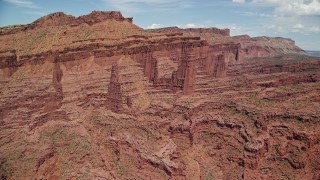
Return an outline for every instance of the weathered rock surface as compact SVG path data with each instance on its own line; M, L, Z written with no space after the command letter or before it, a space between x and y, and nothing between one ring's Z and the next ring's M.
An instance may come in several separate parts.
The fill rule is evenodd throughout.
M292 53L296 53L303 54L304 52L302 49L296 46L294 41L290 39L278 37L273 38L267 37L255 37L251 38L250 36L245 35L243 36L236 36L232 37L233 41L236 42L240 43L245 57L249 58L258 57L273 57L278 55Z
M125 18L118 12L94 12L86 16L74 17L59 13L51 14L28 25L1 28L0 45L0 179L155 179L240 179L319 179L320 163L320 94L320 62L298 55L281 55L286 52L301 52L292 41L279 38L251 38L246 36L230 37L230 30L208 29L189 29L169 28L150 31L146 31L134 25L131 18ZM262 45L261 41L271 43Z
M225 53L229 56L227 59L229 63L240 63L244 59L252 58L257 57L272 57L284 54L294 53L299 54L304 54L304 51L300 48L296 46L294 41L290 39L278 37L273 38L269 37L251 37L247 35L234 36L230 36L230 29L206 28L183 29L176 27L168 27L170 28L165 28L153 30L149 30L152 32L171 33L169 32L179 33L183 34L187 36L198 36L202 39L207 40L210 46L214 46L211 48L215 49L215 52L220 51Z

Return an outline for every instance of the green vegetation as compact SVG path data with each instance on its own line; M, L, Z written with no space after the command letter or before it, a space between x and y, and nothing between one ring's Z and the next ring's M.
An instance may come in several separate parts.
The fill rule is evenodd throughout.
M1 176L8 177L12 177L13 173L10 167L9 168L8 160L9 159L5 158L1 160L0 163L0 178Z
M86 24L82 24L79 29L77 35L78 33L78 38L81 39L86 40L91 39L95 37L95 31L92 29Z
M74 172L78 167L76 162L81 162L83 158L87 156L91 150L92 146L91 142L85 137L80 136L74 129L66 126L61 125L57 125L48 129L44 129L40 134L40 142L45 143L49 143L52 148L53 148L55 156L59 157L59 161L54 168L53 171L57 171L61 172L61 177L64 179L70 177L71 172ZM87 171L79 173L82 175L79 177L84 178L89 177ZM90 167L85 170L89 171Z
M166 101L166 103L172 105L173 103L173 99L171 98L167 98Z
M0 33L5 33L3 34L8 33L11 31L17 30L17 31L22 29L27 26L25 25L9 25L11 26L1 27L0 29Z

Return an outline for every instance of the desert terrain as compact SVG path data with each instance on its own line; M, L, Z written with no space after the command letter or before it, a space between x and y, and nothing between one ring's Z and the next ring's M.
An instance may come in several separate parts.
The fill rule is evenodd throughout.
M95 11L90 14L78 17L71 16L60 12L48 15L37 20L30 24L4 27L0 29L0 179L316 179L320 178L320 60L307 55L290 39L282 38L239 36L230 36L230 29L206 28L184 29L173 27L151 30L145 30L134 24L132 18L124 18L120 12L107 12Z

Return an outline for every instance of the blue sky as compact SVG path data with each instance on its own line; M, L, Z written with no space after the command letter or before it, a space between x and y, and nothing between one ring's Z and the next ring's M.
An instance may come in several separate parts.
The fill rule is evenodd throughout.
M30 23L43 16L50 13L61 11L71 15L78 16L87 14L94 10L110 11L115 10L121 11L125 17L134 17L134 23L144 28L154 28L170 26L178 26L183 28L190 27L208 27L231 28L231 35L247 34L251 36L260 36L285 37L294 39L297 45L306 50L320 50L320 0L45 0L0 0L0 26Z

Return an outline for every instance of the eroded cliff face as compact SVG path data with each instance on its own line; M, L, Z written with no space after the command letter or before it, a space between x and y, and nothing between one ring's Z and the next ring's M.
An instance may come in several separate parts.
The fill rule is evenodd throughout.
M148 30L152 32L168 33L172 32L176 33L180 33L186 36L197 36L204 40L206 40L210 46L213 46L217 51L221 51L228 54L228 62L235 63L235 62L239 63L244 59L259 57L273 57L278 56L284 54L299 54L303 55L304 51L300 48L296 46L294 41L290 39L278 37L270 38L272 37L251 37L247 35L230 36L230 29L207 28L203 28L183 29L176 27L167 27L169 28L164 28L152 30Z
M320 137L319 133L320 105L319 89L320 75L320 62L293 55L274 58L264 58L248 59L241 40L237 42L221 41L231 38L227 30L207 29L193 29L185 30L189 35L177 29L164 32L151 32L142 30L117 12L94 12L90 15L76 18L59 13L53 14L39 20L23 29L1 29L6 32L0 36L1 43L0 62L0 178L5 179L74 179L124 179L128 178L157 179L249 179L257 178L264 179L318 179L320 170ZM213 33L219 34L213 39L207 40L203 39ZM51 32L45 31L42 25L49 26ZM190 36L197 33L206 35L200 36ZM33 41L24 41L39 37Z

